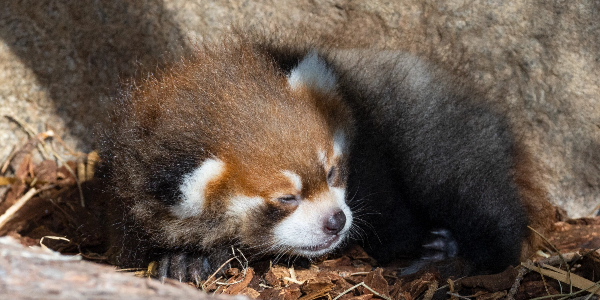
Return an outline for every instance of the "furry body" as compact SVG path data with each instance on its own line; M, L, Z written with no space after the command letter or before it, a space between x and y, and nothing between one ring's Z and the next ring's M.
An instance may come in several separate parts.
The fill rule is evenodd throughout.
M540 232L545 232L554 221L554 210L547 200L547 195L531 155L512 129L502 111L486 94L478 91L462 77L402 51L358 50L340 50L330 49L321 53L338 77L338 91L352 110L356 128L356 136L352 143L348 187L348 194L352 201L361 202L362 212L356 212L356 218L366 223L364 240L367 251L382 263L397 257L421 257L427 261L445 260L457 255L467 263L462 274L498 272L530 256L542 241L527 228L528 224ZM305 47L271 42L260 45L269 51L283 69L289 69L311 49L311 45Z
M119 265L144 267L151 260L160 260L160 275L184 279L203 279L228 258L231 245L261 254L319 256L339 247L352 227L354 217L344 199L363 208L357 212L360 220L370 225L365 228L367 249L382 262L403 255L424 255L423 246L434 253L425 258L444 259L457 255L467 260L473 272L501 271L527 253L533 241L526 227L529 223L539 228L545 223L532 215L537 210L548 211L543 190L530 176L532 171L506 121L481 95L447 72L403 52L361 50L316 52L306 48L232 42L200 50L194 57L125 92L121 109L115 113L115 126L104 134L103 145L109 184L113 187L112 212L113 241Z

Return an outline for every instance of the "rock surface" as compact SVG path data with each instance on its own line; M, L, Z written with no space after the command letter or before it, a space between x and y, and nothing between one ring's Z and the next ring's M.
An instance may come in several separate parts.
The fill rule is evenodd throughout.
M135 277L130 274L115 272L113 267L105 266L91 262L81 260L81 256L66 256L50 250L37 247L24 248L17 240L10 237L0 237L0 291L4 299L103 299L108 300L125 299L129 300L187 299L214 299L245 300L249 298L242 296L212 296L188 285L168 279L164 284L157 280Z
M41 131L49 124L71 145L86 152L94 147L92 128L104 118L112 97L117 94L119 83L169 63L197 43L218 39L234 25L267 33L312 34L335 37L337 46L347 47L358 46L405 50L423 55L466 72L507 104L512 119L539 160L553 201L566 209L571 217L588 216L600 202L600 33L600 2L593 0L531 2L522 0L507 2L472 1L364 1L342 0L314 1L245 1L239 0L199 1L183 0L59 1L7 0L0 13L0 115L17 115ZM25 135L14 124L3 118L0 122L0 162Z

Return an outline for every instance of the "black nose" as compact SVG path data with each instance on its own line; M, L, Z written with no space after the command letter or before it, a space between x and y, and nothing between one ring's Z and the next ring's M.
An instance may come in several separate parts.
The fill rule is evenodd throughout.
M325 225L324 231L329 234L334 235L338 233L344 228L346 221L346 217L343 211L340 210L328 218L328 219Z

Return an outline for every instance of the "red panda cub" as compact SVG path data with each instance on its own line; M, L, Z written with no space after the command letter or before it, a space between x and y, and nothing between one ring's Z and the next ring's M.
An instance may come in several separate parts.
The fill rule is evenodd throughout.
M107 171L105 176L113 193L109 201L112 236L111 244L116 254L116 263L123 267L146 267L150 261L159 261L159 278L171 277L181 280L203 281L231 256L232 246L241 249L247 254L317 257L340 247L349 235L353 222L352 211L345 202L348 153L353 134L351 113L337 93L336 77L323 60L314 53L309 54L287 74L278 69L269 56L244 43L229 42L222 45L201 48L189 58L125 90L112 119L114 126L104 131L101 145Z
M555 212L547 200L547 193L531 156L501 108L487 94L479 92L463 77L416 56L401 51L369 49L354 49L344 50L327 48L319 54L337 74L338 91L352 112L355 130L350 152L347 192L361 207L354 212L355 223L366 223L364 238L365 250L381 263L402 257L420 258L402 273L408 274L433 263L442 273L458 276L502 271L532 254L542 241L528 229L528 225L540 232L550 228ZM300 46L285 40L261 44L283 70L290 70L314 49L314 45Z

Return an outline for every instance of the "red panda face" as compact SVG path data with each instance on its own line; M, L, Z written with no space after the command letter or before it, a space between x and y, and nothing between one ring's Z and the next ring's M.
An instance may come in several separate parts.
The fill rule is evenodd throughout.
M216 127L204 129L214 131L215 140L213 144L203 146L210 150L210 155L200 161L196 167L182 176L178 186L179 200L167 208L166 226L159 229L172 246L179 242L198 243L201 248L210 248L215 243L230 240L265 254L284 254L316 257L331 251L340 245L348 235L353 223L352 213L346 202L346 164L352 132L350 113L336 93L335 75L315 53L311 53L287 76L274 81L268 88L253 85L254 94L246 94L226 91L229 87L224 84L218 92L233 99L226 99L231 107L223 106L222 110L230 110L228 117L211 120L216 115L227 115L222 111L197 110L208 115L202 121ZM255 118L235 115L248 115L254 109ZM278 97L284 100L271 100Z
M352 225L352 213L345 199L345 179L346 167L343 157L345 150L343 138L339 136L333 138L327 150L314 148L311 165L278 167L268 167L259 170L253 169L240 170L238 164L229 163L226 158L220 159L216 157L207 160L197 169L187 176L181 187L182 195L185 200L179 205L172 207L172 213L181 217L192 217L192 213L199 213L200 218L211 218L216 209L224 214L225 221L236 227L236 236L242 244L265 253L283 253L308 257L320 256L338 247L347 236ZM204 205L204 211L196 209L200 202ZM224 203L225 211L220 209ZM205 198L199 202L200 197Z

